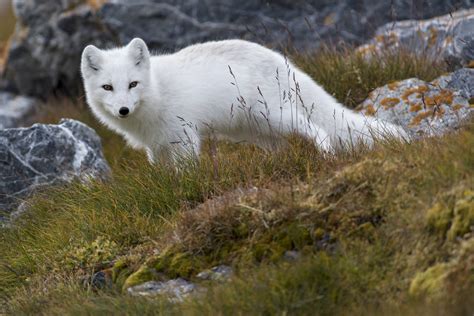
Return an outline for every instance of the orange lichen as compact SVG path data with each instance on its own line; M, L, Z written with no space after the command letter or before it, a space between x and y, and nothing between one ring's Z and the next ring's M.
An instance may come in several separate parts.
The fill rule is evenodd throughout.
M427 106L432 107L436 105L444 104L451 105L453 101L453 92L449 90L441 90L440 93L433 96L427 97L425 97L424 101L426 105Z
M387 85L388 88L393 91L394 90L398 88L399 86L399 82L397 81L390 83Z
M445 112L445 109L441 107L439 108L435 111L435 115L438 117L440 117L444 116Z
M458 111L459 109L463 108L463 105L459 104L456 104L452 107L454 111Z
M323 24L326 26L330 26L334 24L335 24L336 20L335 22L335 13L332 13L328 15L324 18Z
M410 88L405 91L402 96L402 98L404 101L408 101L409 96L415 93L423 94L424 93L428 91L428 87L425 85L421 85L421 86Z
M474 68L474 60L471 60L467 65L467 67L472 68Z
M383 35L378 35L376 36L375 37L375 41L380 43L385 41L385 36Z
M380 103L385 108L387 109L393 107L399 103L400 101L400 99L398 98L385 98L381 100Z
M429 31L428 46L431 47L435 45L437 41L438 35L438 33L436 29L434 28L430 28Z
M91 7L95 9L99 9L101 6L107 2L107 0L86 0L86 3L91 6Z
M415 103L417 104L412 104L409 109L410 112L417 112L421 110L422 109L422 105L419 103Z
M422 120L423 120L433 115L431 111L425 111L420 113L413 118L410 123L410 126L416 126L420 124Z
M371 104L370 104L366 106L365 113L366 115L373 116L375 115L376 111L373 105Z

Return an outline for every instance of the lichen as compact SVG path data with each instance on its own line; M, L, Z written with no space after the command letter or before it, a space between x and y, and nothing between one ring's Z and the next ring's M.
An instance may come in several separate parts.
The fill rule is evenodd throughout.
M365 114L370 116L374 116L376 112L376 111L373 105L371 104L370 104L366 106L365 110Z
M416 115L411 121L409 125L412 126L416 126L420 124L423 120L428 118L433 115L432 111L423 111Z
M64 258L62 261L65 266L76 269L76 268L99 269L113 259L118 254L119 248L116 243L100 236L91 242L83 241L69 247L67 247L63 254Z
M402 100L406 102L408 101L408 99L412 94L417 93L423 94L427 92L430 89L425 85L421 85L421 86L410 88L404 91L404 92L402 95Z
M409 109L410 112L417 112L421 110L422 109L422 105L419 103L415 103L417 104L412 104Z
M425 103L428 107L432 107L437 106L443 104L451 105L453 101L453 92L450 90L445 90L447 89L443 90L442 90L438 93L432 96L426 96L424 100L424 105Z
M400 85L399 81L394 81L396 82L392 82L388 84L387 83L387 87L390 88L388 89L393 91L396 90L399 86Z
M400 101L400 99L398 98L391 97L389 98L385 98L380 101L380 104L386 109L391 108L398 104Z

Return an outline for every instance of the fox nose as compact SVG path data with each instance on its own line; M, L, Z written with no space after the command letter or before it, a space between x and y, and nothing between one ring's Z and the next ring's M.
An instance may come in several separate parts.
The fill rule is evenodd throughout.
M119 114L122 116L127 116L129 113L129 108L125 107L121 107L119 110Z

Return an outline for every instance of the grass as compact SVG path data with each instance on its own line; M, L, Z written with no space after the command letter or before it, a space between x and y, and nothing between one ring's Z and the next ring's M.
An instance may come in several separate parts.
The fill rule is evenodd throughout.
M292 135L286 148L270 154L252 146L219 143L216 151L212 142L207 142L199 162L186 161L179 172L167 166L148 166L144 154L127 149L119 137L98 126L81 101L51 100L41 113L40 122L54 122L59 117L74 117L96 128L103 140L105 154L112 167L114 176L110 182L87 185L76 183L39 193L31 202L31 211L19 220L14 227L0 231L0 294L6 314L155 314L159 312L171 314L401 314L465 314L472 311L472 298L469 294L474 287L474 242L472 230L474 223L474 127L469 123L460 131L441 138L421 140L410 144L389 140L378 143L374 149L358 148L334 156L321 153L306 141ZM347 52L296 56L297 63L341 100L354 107L374 87L392 81L412 77L430 80L445 71L443 67L422 59L409 58L401 53L382 60L366 61ZM130 285L147 280L179 277L187 278L208 289L206 295L174 305L163 299L132 298L121 293ZM218 264L229 264L236 270L235 276L226 284L199 282L195 273ZM110 280L110 288L100 290L83 285L82 280L101 270ZM283 257L286 250L298 250L302 255L301 259L290 263Z

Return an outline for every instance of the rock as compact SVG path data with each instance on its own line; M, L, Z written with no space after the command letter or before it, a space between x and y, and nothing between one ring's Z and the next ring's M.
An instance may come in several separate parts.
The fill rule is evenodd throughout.
M113 287L113 283L112 278L110 274L110 271L104 270L103 271L99 271L95 273L91 276L84 277L82 280L82 284L84 288L91 288L96 290L100 289L111 288Z
M203 271L197 274L197 278L199 278L203 280L222 281L228 280L233 274L233 271L231 267L224 265L220 265L207 270Z
M301 258L301 253L297 251L291 250L287 251L284 252L283 258L288 261L295 261Z
M370 93L369 97L359 106L364 115L374 115L379 118L398 124L404 127L410 135L416 138L422 136L440 135L448 131L458 128L463 121L472 115L474 111L474 106L471 102L473 93L472 84L474 77L474 69L461 69L453 73L436 79L430 83L414 78L392 83L376 89Z
M62 92L78 94L80 85L80 77L79 68L81 53L84 47L89 44L95 44L103 47L114 43L111 32L109 32L91 7L85 4L86 0L14 0L14 10L18 20L15 33L11 39L4 74L5 80L9 83L4 85L17 93L45 98L55 90L59 88Z
M174 279L164 282L151 281L135 286L131 287L127 289L128 294L135 296L153 296L164 295L168 297L170 301L175 302L182 302L184 299L186 297L196 290L196 286L194 284L187 281L181 278Z
M454 69L469 65L474 62L474 9L460 11L431 19L422 21L414 20L403 21L394 23L389 23L381 27L377 30L374 38L365 45L358 48L358 51L369 57L382 53L388 52L402 48L418 54L427 55L435 59L442 58Z
M360 45L372 35L376 27L395 20L414 18L426 18L450 12L453 7L464 8L472 6L471 0L448 1L432 0L427 7L421 0L407 6L405 0L382 1L368 0L360 3L352 0L330 1L311 0L307 1L278 0L274 1L212 0L203 1L193 0L148 0L130 1L120 0L110 1L97 10L89 6L86 0L14 0L14 6L18 21L15 34L10 45L3 86L20 93L45 98L56 90L77 95L80 85L79 66L82 49L88 44L94 44L102 48L125 44L134 37L142 37L154 51L173 51L186 45L209 40L232 38L243 38L276 47L288 44L299 49L313 49L318 47L322 41L336 42L341 40Z
M27 119L33 114L35 110L39 105L39 101L35 99L29 97L21 96L6 92L0 92L0 130L6 128L18 127L26 123Z
M442 80L438 79L440 86L443 88L449 89L454 91L458 91L461 96L469 100L471 100L474 96L474 69L463 68L449 75L442 77ZM474 102L469 102L473 104Z
M26 198L39 188L67 182L75 178L86 180L93 178L106 178L110 171L109 167L102 154L100 138L93 130L84 124L73 120L62 120L59 125L36 124L28 128L16 128L0 130L0 211L11 213Z

